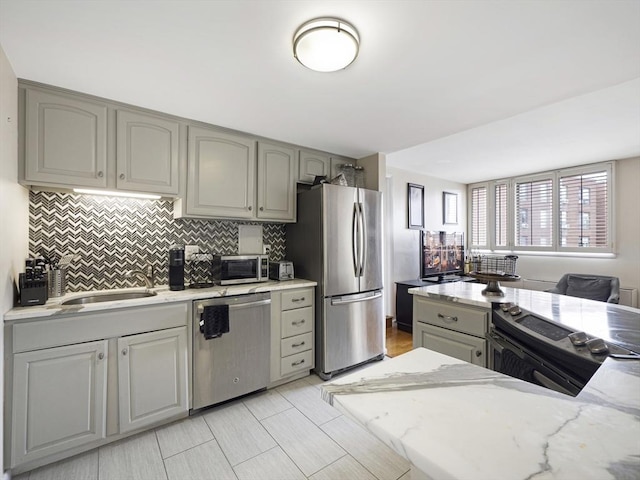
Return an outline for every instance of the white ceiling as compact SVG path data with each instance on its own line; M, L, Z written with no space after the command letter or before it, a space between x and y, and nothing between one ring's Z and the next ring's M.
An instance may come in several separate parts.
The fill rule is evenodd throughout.
M640 1L554 1L486 0L299 1L265 0L200 1L150 0L0 0L0 42L18 77L51 84L263 136L358 158L377 152L387 153L388 165L464 183L561 167L640 155ZM334 73L318 73L305 69L293 57L290 43L298 25L320 16L335 16L351 22L361 34L360 57L347 69Z

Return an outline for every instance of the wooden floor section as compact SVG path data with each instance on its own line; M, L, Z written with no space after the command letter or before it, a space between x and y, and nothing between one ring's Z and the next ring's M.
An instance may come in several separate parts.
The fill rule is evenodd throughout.
M393 322L392 326L386 328L386 340L387 356L394 357L412 350L413 346L411 333L406 332L397 329L397 324Z

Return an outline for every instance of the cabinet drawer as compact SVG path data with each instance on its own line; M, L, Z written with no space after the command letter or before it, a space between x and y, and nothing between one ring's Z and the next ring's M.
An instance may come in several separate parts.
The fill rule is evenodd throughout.
M307 351L303 352L293 355L281 359L281 376L285 376L304 370L310 370L312 367L312 349Z
M286 311L282 313L282 327L281 334L282 338L292 337L290 336L298 335L312 331L313 315L313 309L309 307Z
M314 290L312 289L304 289L289 291L283 291L282 294L282 307L281 307L283 311L288 310L295 309L303 307L311 306L313 301L313 294Z
M284 357L308 350L312 349L312 333L310 332L305 334L291 337L281 340L281 356Z
M480 309L469 308L442 302L436 302L414 297L415 302L414 307L414 315L417 321L460 332L466 333L480 337L484 337L488 327L488 311L484 311Z

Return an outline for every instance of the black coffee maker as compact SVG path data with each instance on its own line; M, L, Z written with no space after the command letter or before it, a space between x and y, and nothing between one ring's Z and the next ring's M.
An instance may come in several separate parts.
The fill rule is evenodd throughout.
M169 289L173 291L183 290L185 289L184 280L184 268L185 254L183 246L173 246L169 251Z

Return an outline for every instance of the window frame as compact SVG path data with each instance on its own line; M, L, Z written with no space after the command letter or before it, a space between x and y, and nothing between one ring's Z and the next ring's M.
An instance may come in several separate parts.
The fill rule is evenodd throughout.
M576 254L615 254L615 242L616 223L613 214L615 210L615 161L597 163L521 176L475 183L467 185L468 193L468 248L498 252L531 253L541 252ZM564 177L584 175L606 171L607 185L606 221L608 241L606 247L582 247L562 246L562 236L561 209L567 204L568 200L561 192L560 179ZM550 246L517 246L515 236L517 230L516 207L516 184L521 183L540 181L545 179L551 180L551 198L552 203L551 217L546 220L552 231ZM486 187L486 230L485 234L486 245L473 245L472 190L479 187ZM507 189L507 246L496 246L496 187L506 185ZM533 221L529 213L529 224Z

